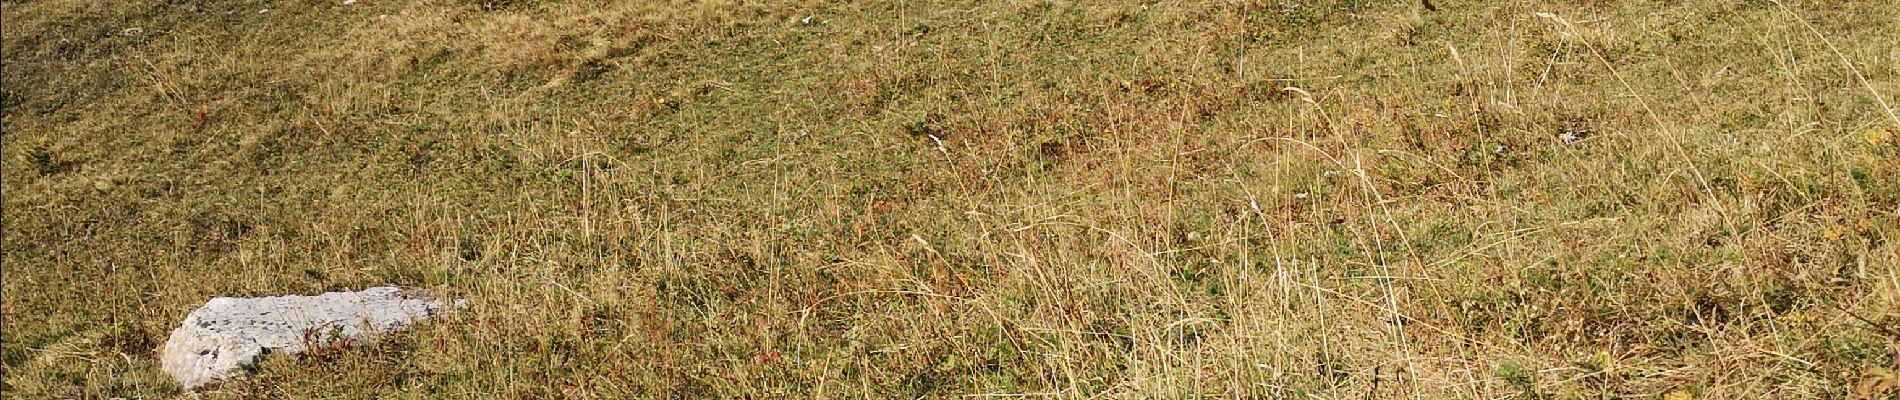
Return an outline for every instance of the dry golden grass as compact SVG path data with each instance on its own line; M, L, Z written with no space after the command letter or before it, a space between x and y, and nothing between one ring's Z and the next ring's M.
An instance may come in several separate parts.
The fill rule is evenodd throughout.
M1345 1L1093 2L539 2L486 0L160 2L9 0L4 1L4 282L0 342L6 398L204 397L209 398L897 398L942 397L1175 398L1891 398L1900 342L1900 124L1888 106L1900 89L1900 8L1886 1L1478 2ZM185 395L156 370L155 349L181 317L211 296L308 293L381 284L418 285L470 300L472 308L366 348L271 359L252 378Z

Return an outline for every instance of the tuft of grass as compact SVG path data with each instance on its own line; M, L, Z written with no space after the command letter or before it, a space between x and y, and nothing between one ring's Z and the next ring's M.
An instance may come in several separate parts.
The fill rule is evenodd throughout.
M36 144L32 144L22 154L23 161L34 172L39 175L49 175L58 171L60 165L54 158L50 151L44 145Z

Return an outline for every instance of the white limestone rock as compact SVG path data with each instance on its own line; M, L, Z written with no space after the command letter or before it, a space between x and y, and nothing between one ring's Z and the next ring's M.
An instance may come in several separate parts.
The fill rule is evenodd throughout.
M363 343L374 339L374 335L403 329L448 308L459 308L463 302L448 306L436 298L418 290L382 286L355 292L335 292L312 296L288 296L253 298L217 297L188 315L170 336L161 353L161 367L187 390L234 377L266 355L273 353L294 354L305 350L308 346L335 343Z

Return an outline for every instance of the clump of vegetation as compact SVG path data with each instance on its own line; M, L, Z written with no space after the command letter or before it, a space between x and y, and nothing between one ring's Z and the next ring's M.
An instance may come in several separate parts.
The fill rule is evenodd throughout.
M1429 2L1394 1L1088 2L522 2L516 1L132 2L25 0L0 2L4 168L0 168L0 391L7 398L160 398L179 392L156 368L156 347L185 314L212 296L304 294L385 284L416 286L470 300L471 308L363 348L267 362L251 377L202 394L209 398L289 397L726 398L1108 397L1113 398L1700 398L1892 396L1900 315L1900 122L1890 105L1900 93L1900 8L1885 2Z
M1518 398L1535 399L1542 398L1537 389L1535 378L1535 373L1522 365L1514 362L1507 362L1497 367L1496 377L1501 380L1508 386L1519 392Z
M43 145L35 144L29 146L22 154L22 158L25 164L34 172L39 175L47 175L56 172L59 166L49 150Z

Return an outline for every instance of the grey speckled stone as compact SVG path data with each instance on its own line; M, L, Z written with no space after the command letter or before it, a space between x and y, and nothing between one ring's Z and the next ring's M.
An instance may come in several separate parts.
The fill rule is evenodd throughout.
M312 296L288 296L253 298L217 297L188 315L167 341L161 353L161 368L187 389L227 379L271 353L297 354L310 345L346 340L354 344L372 340L375 334L400 330L450 307L434 297L417 290L383 286L356 292L335 292ZM460 307L464 302L458 302L452 307Z

